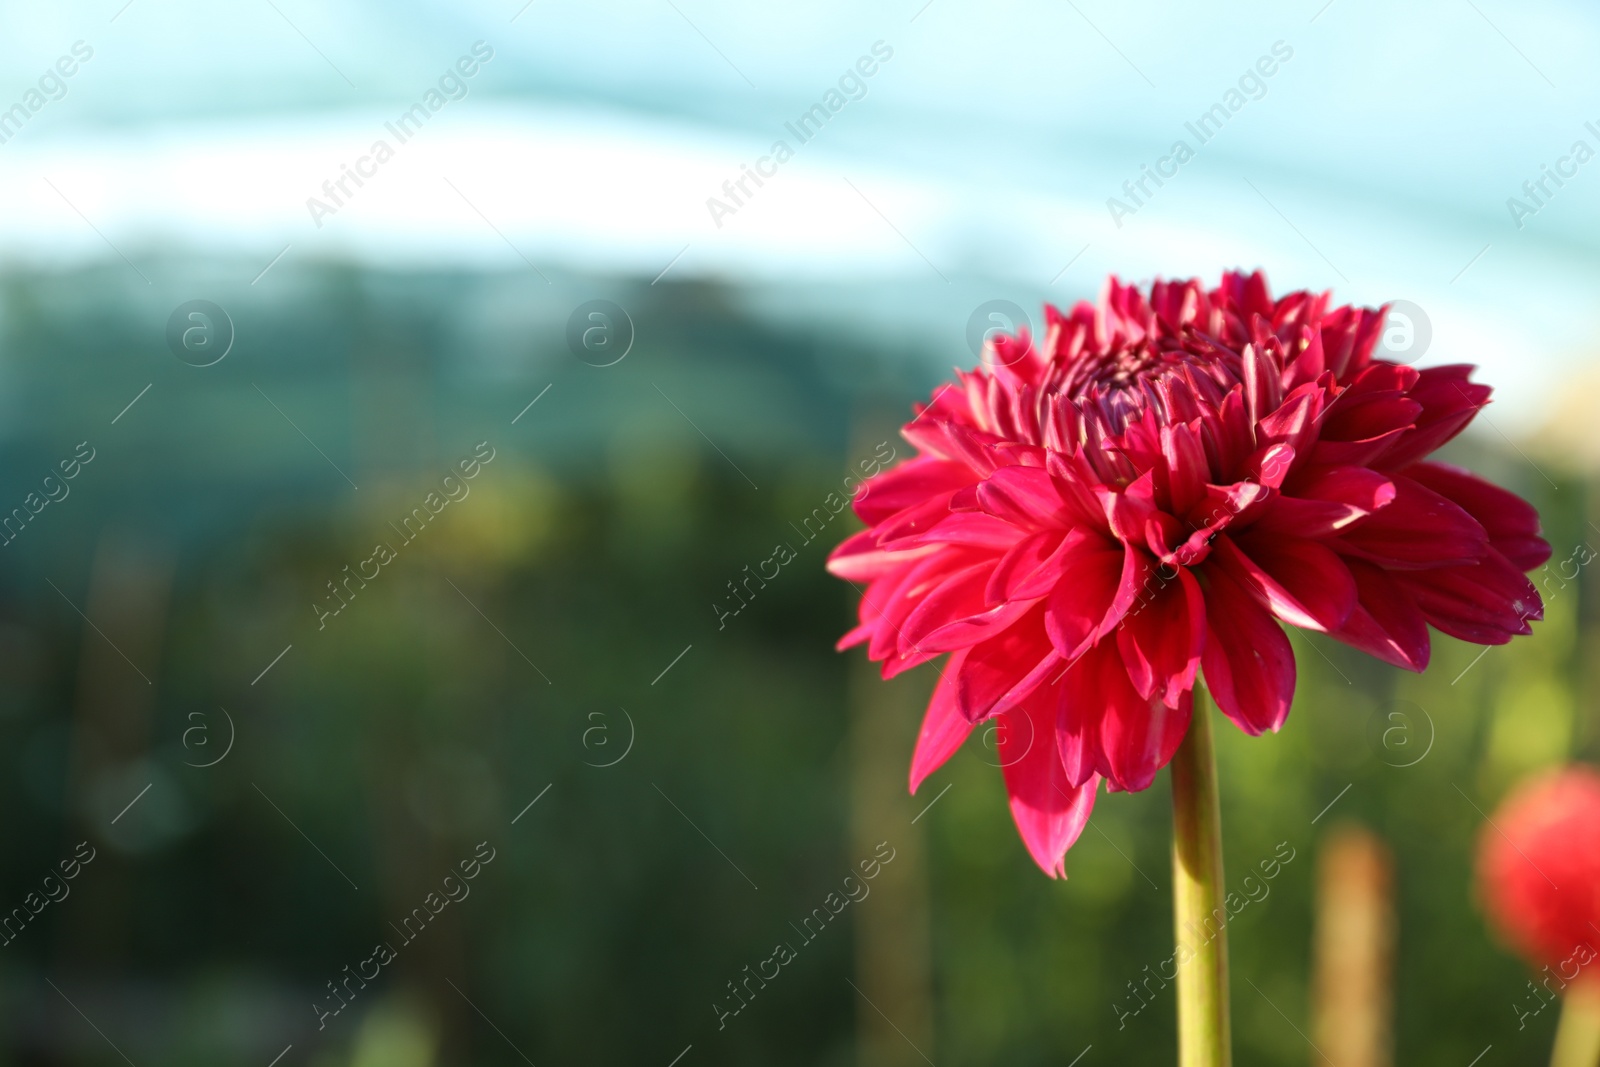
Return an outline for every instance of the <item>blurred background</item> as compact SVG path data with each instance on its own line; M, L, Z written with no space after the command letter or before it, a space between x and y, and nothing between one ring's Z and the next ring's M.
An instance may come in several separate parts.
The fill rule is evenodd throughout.
M906 2L777 8L695 0L632 3L99 0L0 8L0 539L0 931L0 1064L196 1064L1012 1064L1170 1062L1173 990L1148 976L1172 951L1167 787L1104 799L1057 883L1037 871L1012 830L991 737L979 735L913 798L904 780L931 672L885 682L831 644L852 623L854 592L821 569L854 517L801 526L862 462L897 446L896 427L987 331L1096 294L1107 272L1138 280L1264 267L1277 289L1319 288L1356 303L1406 302L1390 353L1410 363L1476 362L1498 399L1449 455L1537 502L1554 548L1534 637L1486 651L1437 636L1433 666L1416 678L1299 632L1297 705L1279 736L1220 735L1229 882L1276 859L1277 873L1232 923L1238 1062L1315 1063L1331 938L1313 914L1358 898L1390 947L1372 971L1392 992L1395 1063L1542 1062L1556 1013L1524 1018L1527 972L1486 933L1470 889L1472 847L1493 804L1524 774L1570 758L1600 759L1600 587L1593 329L1600 318L1599 12L1579 3L1257 4ZM733 595L781 543L795 554L754 597ZM890 857L847 904L846 874Z

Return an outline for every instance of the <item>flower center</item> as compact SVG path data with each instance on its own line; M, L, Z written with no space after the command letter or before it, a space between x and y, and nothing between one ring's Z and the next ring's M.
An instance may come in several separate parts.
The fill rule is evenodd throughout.
M1152 366L1160 362L1151 345L1142 341L1132 347L1121 349L1109 355L1106 364L1097 376L1101 382L1120 389L1136 388L1137 378L1146 376Z

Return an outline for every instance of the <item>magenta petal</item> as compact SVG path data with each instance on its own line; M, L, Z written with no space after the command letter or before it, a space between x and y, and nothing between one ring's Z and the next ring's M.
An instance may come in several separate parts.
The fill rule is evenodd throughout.
M1325 439L1319 440L1310 457L1313 464L1336 466L1359 466L1372 463L1401 442L1411 429L1407 427L1397 427L1378 436L1362 441L1340 441Z
M1421 462L1406 468L1406 475L1458 505L1483 526L1493 547L1519 569L1526 572L1538 567L1551 557L1551 547L1541 535L1541 525L1537 512L1531 504L1514 494L1491 484L1459 468L1437 462Z
M1215 469L1226 472L1234 471L1255 448L1253 422L1247 413L1244 387L1240 385L1233 388L1225 397L1216 414L1215 441L1208 443L1208 457Z
M1097 539L1083 539L1064 547L1058 558L1059 575L1054 590L1046 602L1045 627L1058 652L1071 661L1100 635L1102 625L1120 599L1128 557L1136 550ZM1126 598L1129 602L1138 594L1136 589ZM1128 605L1124 604L1121 611L1126 612Z
M835 647L841 651L870 640L876 633L880 625L881 605L889 594L899 583L903 572L886 575L869 584L863 594L859 610L860 623L841 638Z
M1104 508L1096 492L1098 484L1086 457L1078 452L1052 452L1046 454L1045 469L1053 476L1055 488L1062 496L1068 519L1064 526L1096 528L1104 522Z
M1246 536L1235 541L1219 536L1210 558L1282 620L1307 630L1338 630L1355 607L1355 581L1339 556L1314 541L1300 541L1292 537Z
M1208 554L1215 535L1237 522L1253 518L1274 495L1268 488L1254 482L1240 481L1225 486L1212 484L1206 486L1204 499L1188 514L1187 523L1191 531L1181 544L1174 548L1171 559L1179 565L1188 566L1203 561Z
M1064 856L1088 822L1099 780L1096 776L1074 788L1067 780L1054 741L1055 701L1041 699L1031 700L1005 714L997 745L1014 822L1032 858L1050 877L1065 877Z
M1243 385L1251 423L1255 423L1276 410L1283 402L1281 382L1277 370L1262 350L1254 345L1246 346L1242 354Z
M1192 691L1181 692L1174 706L1167 706L1160 697L1144 698L1137 693L1130 682L1120 657L1107 646L1107 652L1097 655L1099 699L1107 705L1099 723L1099 748L1102 761L1101 773L1119 789L1131 792L1147 789L1161 767L1170 761L1188 728L1192 707Z
M1064 548L1064 540L1082 540L1086 535L1076 530L1066 534L1056 531L1043 531L1029 536L1012 547L996 564L985 592L985 600L990 605L997 605L1006 601L1034 599L1047 595L1054 587L1060 571L1053 557Z
M1531 633L1530 621L1543 619L1542 601L1530 580L1492 548L1480 563L1401 573L1396 576L1431 625L1454 638L1481 644L1504 644L1514 635Z
M1363 558L1391 570L1425 570L1447 565L1472 563L1482 558L1490 543L1484 527L1462 507L1410 477L1398 474L1392 477L1396 492L1392 501L1332 543L1341 552Z
M1015 706L1051 674L1060 670L1060 658L1052 647L1040 619L1042 612L1035 610L997 636L972 646L957 675L957 698L962 712L972 723L980 722Z
M1344 466L1309 468L1299 473L1266 510L1253 529L1317 540L1346 529L1392 502L1397 492L1392 480L1382 474L1365 468Z
M893 656L884 660L881 669L881 676L884 680L888 680L936 658L943 653L934 651L924 650L897 656Z
M1066 506L1050 475L1042 468L1026 466L1002 467L977 486L977 502L985 512L1022 529L1059 528L1065 524Z
M1296 677L1295 662L1291 645L1279 625L1250 593L1220 569L1207 567L1209 586L1206 591L1208 632L1201 663L1205 680L1220 709L1245 732L1255 736L1266 730L1278 730L1289 713Z
M869 659L885 660L901 651L901 635L905 619L917 607L920 595L943 580L948 575L976 562L972 555L945 552L916 558L898 574L872 584L863 596L862 617L865 623L869 611L875 614L877 622L868 650Z
M993 435L984 434L953 421L929 418L925 416L916 419L902 428L902 437L926 453L963 464L981 476L985 476L997 466L986 444L997 440ZM948 397L957 391L946 389L943 394Z
M1429 661L1431 647L1425 618L1413 599L1397 581L1377 567L1357 560L1350 560L1347 564L1357 584L1358 604L1345 625L1331 634L1335 638L1394 665L1420 673Z
M1113 534L1120 540L1131 543L1143 542L1147 527L1159 511L1155 503L1154 470L1148 470L1123 489L1101 488L1097 490L1107 522Z
M926 650L949 651L975 642L961 641L947 647L940 647L928 640L929 636L953 623L980 615L989 609L983 594L993 567L993 562L984 561L946 575L936 584L922 593L916 605L901 625L899 635L899 650L902 655Z
M1323 389L1315 383L1306 383L1287 396L1280 407L1260 420L1258 427L1258 441L1264 445L1286 443L1293 449L1296 457L1309 456L1321 422Z
M1055 737L1058 753L1068 782L1075 787L1097 776L1097 769L1103 762L1100 753L1099 724L1105 710L1105 702L1099 697L1098 668L1093 656L1085 656L1077 661L1066 673L1056 687L1058 708Z
M1395 499L1397 491L1392 479L1379 472L1364 468L1335 466L1316 468L1304 472L1305 476L1296 478L1293 494L1304 497L1346 503L1356 506L1367 512L1374 512L1386 506Z
M1431 453L1459 433L1488 401L1491 391L1488 386L1472 383L1468 379L1473 367L1465 364L1428 367L1421 371L1408 395L1425 409L1417 418L1413 429L1406 431L1380 456L1384 469L1397 470Z
M844 651L869 640L876 627L876 622L860 624L845 633L835 644L835 651Z
M1273 500L1253 529L1261 532L1275 535L1282 534L1322 539L1349 527L1370 513L1350 504L1280 495Z
M872 581L904 565L908 561L933 550L929 547L918 552L902 553L887 552L877 547L877 531L869 529L853 534L833 550L827 561L827 570L836 576L853 582Z
M1249 456L1235 474L1250 482L1276 489L1293 473L1298 457L1295 447L1283 442L1264 444Z
M897 551L903 551L929 545L957 545L989 549L1000 552L1007 550L1024 537L1025 531L982 512L951 513L945 504L943 514L920 517L921 525L916 527L909 523L898 527L894 537L880 542L880 547ZM898 516L891 522L900 523L902 517Z
M1236 541L1219 537L1212 556L1234 579L1254 593L1280 620L1304 628L1327 632L1341 627L1356 604L1356 587L1348 569L1337 554L1315 542L1284 536L1254 535L1247 533Z
M1162 453L1167 467L1171 510L1178 515L1187 512L1200 501L1212 476L1204 449L1196 432L1187 424L1162 427L1161 438Z
M873 527L877 543L880 548L893 551L915 546L898 543L918 535L924 534L943 518L950 514L949 502L954 493L942 493L896 513Z
M864 624L870 612L873 621L868 650L869 659L885 660L898 654L900 625L917 604L907 592L921 583L921 575L942 572L943 563L935 557L930 557L913 564L890 578L872 583L863 594L861 610Z
M1023 616L1037 601L1019 600L1005 603L974 615L956 620L938 628L921 640L917 651L938 653L971 646L995 636Z
M1176 706L1181 694L1192 688L1205 642L1206 620L1204 596L1195 577L1185 568L1176 568L1176 576L1130 611L1116 632L1117 646L1128 678L1141 699L1157 699L1170 706ZM1158 582L1166 576L1158 570L1154 578Z
M1371 440L1387 434L1397 428L1410 428L1423 410L1422 405L1395 390L1374 392L1348 405L1342 405L1324 424L1324 437L1328 440L1343 442L1359 442Z
M1139 600L1149 586L1154 572L1154 563L1148 555L1133 545L1124 545L1122 569L1119 575L1117 588L1105 616L1098 629L1097 639L1112 632Z
M960 713L956 698L955 681L966 652L957 652L945 667L927 708L918 738L910 769L910 793L915 794L921 783L953 754L967 738L974 726Z
M917 505L932 497L952 492L976 481L976 476L964 465L931 456L922 456L905 462L868 480L853 500L855 513L869 526L877 524L902 511Z

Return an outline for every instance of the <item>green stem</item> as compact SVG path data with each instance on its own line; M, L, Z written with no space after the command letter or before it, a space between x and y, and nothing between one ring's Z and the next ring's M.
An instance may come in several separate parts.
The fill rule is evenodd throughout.
M1600 992L1592 988L1573 988L1564 998L1551 1061L1551 1067L1596 1067L1600 1062Z
M1180 1067L1231 1067L1231 1038L1228 1002L1228 963L1218 786L1209 706L1200 687L1196 685L1192 723L1171 764L1174 822L1173 851L1174 889L1174 919L1178 942L1190 951L1180 955L1177 980Z

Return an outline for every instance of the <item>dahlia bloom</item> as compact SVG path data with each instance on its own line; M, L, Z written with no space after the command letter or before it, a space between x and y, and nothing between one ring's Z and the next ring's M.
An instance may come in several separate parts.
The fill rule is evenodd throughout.
M1273 300L1262 274L1229 273L1210 291L1196 280L1154 283L1147 292L1111 279L1098 304L1080 303L1067 315L1049 306L1040 344L1023 332L993 340L978 367L940 388L902 430L919 455L869 480L854 509L867 527L832 552L829 570L864 587L859 622L838 647L864 643L886 678L948 653L912 759L911 790L957 749L977 723L998 719L998 747L1014 819L1031 855L1047 873L1064 875L1064 854L1082 830L1102 777L1112 790L1143 790L1172 757L1190 724L1194 687L1202 675L1221 711L1252 736L1282 726L1293 695L1296 662L1280 622L1319 631L1408 670L1423 670L1430 650L1428 626L1476 644L1502 644L1543 616L1540 599L1524 573L1549 558L1534 508L1516 496L1427 456L1462 430L1490 397L1464 364L1418 370L1374 357L1386 309L1331 307L1329 295L1297 292Z
M1600 774L1587 767L1575 766L1533 780L1514 791L1480 833L1477 868L1480 895L1491 919L1507 940L1535 967L1554 969L1563 983L1579 980L1600 994L1600 966L1592 966L1600 952Z

